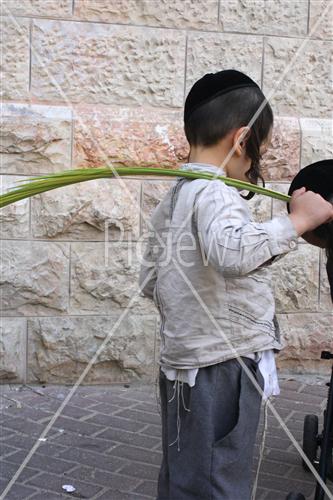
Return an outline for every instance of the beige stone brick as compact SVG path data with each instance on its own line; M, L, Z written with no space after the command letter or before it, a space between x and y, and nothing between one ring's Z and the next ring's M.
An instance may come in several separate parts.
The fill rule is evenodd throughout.
M75 110L74 145L74 166L104 166L110 163L115 163L120 166L136 166L163 167L171 168L184 161L188 154L188 145L183 131L182 112L162 109L156 110L146 107L127 108L105 107L99 107L93 110L87 107L80 107Z
M245 33L253 33L274 35L301 36L307 34L308 6L308 0L294 0L291 2L287 0L229 0L225 1L221 0L220 17L223 31L235 31Z
M284 256L272 265L273 277L273 283L275 295L277 311L280 313L299 312L314 312L318 310L319 285L319 248L304 243L299 245L298 249L290 252Z
M300 142L301 138L299 122L296 118L279 116L275 118L273 133L271 144L264 156L262 162L262 168L264 179L271 181L281 181L292 180L299 170L300 166Z
M181 106L183 101L185 44L185 33L172 30L121 26L92 23L49 21L34 21L33 31L32 94L43 99L53 99L76 102L112 104L145 104L169 106Z
M18 239L29 238L30 230L30 217L29 210L30 208L29 199L24 199L0 209L0 238L20 238ZM7 192L12 188L16 187L20 184L16 181L24 180L24 177L3 175L0 178L1 194Z
M207 33L189 33L188 42L187 64L186 87L188 92L197 79L201 78L205 73L215 72L226 69L236 69L244 72L252 78L260 85L261 81L261 69L263 45L262 37L247 35Z
M72 13L72 0L2 0L2 6L4 13L10 12L14 15L27 16L64 17L70 17Z
M304 167L314 162L329 158L333 158L333 121L328 119L327 120L309 119L302 119L300 120L302 135L301 158L301 166Z
M70 310L71 314L108 314L117 313L129 307L131 311L142 314L156 314L156 308L150 299L143 297L139 294L139 268L145 245L140 241L136 243L124 239L124 242L111 242L107 245L100 242L77 242L71 244L71 285Z
M317 38L328 39L332 40L333 36L333 0L310 0L309 28L309 35Z
M119 240L130 237L134 240L139 238L140 208L140 181L114 178L79 183L74 185L48 192L37 196L32 199L32 233L35 238L52 238L70 240Z
M34 174L47 173L71 168L71 141L72 125L71 112L68 108L52 106L31 105L12 103L14 104L3 104L1 111L0 153L1 171L7 173Z
M3 317L0 322L0 381L21 382L21 383L26 381L26 332L27 330L26 319L22 318L5 318Z
M1 84L0 95L1 99L27 99L29 91L29 60L30 62L29 44L30 21L27 19L17 19L10 16L0 19L0 28L1 32L0 43L1 60L0 71Z
M218 0L174 0L171 2L168 0L112 0L112 3L108 0L79 0L75 5L74 15L80 19L125 24L132 24L150 26L160 26L181 28L202 29L216 29L218 22Z
M331 341L332 335L333 314L313 313L303 313L288 314L279 314L278 319L285 346L278 356L277 361L278 367L284 371L288 370L293 373L308 374L326 374L330 372L331 368L331 363L320 360L321 350L332 350L332 345Z
M30 316L47 315L60 315L68 311L68 298L69 252L68 245L60 243L21 241L2 241L1 270L1 309L4 315L17 316L26 315Z
M116 314L105 316L57 318L34 318L28 320L29 343L28 348L28 378L29 382L68 383L74 383L79 377L98 350L99 354L88 372L83 383L101 383L126 382L141 378L153 378L152 374L156 368L154 348L156 343L157 329L157 320L156 315L147 315L141 316L130 313L123 318ZM106 339L105 347L101 346Z
M331 115L332 101L331 68L333 43L325 41L274 37L270 37L265 40L264 91L265 95L272 103L274 109L278 114L305 117L321 117L326 118Z

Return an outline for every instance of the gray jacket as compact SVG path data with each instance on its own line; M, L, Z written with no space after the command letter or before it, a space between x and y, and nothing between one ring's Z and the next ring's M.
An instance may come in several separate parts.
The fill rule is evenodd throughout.
M288 215L275 217L264 223L255 223L247 203L240 195L238 190L218 180L189 180L178 178L154 211L151 218L151 226L140 270L139 284L143 294L153 299L160 313L161 354L160 364L180 369L208 366L248 353L270 349L281 350L281 346L275 314L275 303L271 285L271 275L269 264L278 257L298 248L298 239L296 231ZM183 169L206 171L226 175L215 166L202 164L184 164Z

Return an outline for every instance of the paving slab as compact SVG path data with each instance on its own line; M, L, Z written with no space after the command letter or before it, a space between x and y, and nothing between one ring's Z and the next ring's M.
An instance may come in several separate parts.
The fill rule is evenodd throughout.
M78 387L75 393L42 440L40 436L72 388L68 386L52 386L2 385L0 389L0 487L2 492L19 468L37 441L38 446L4 498L8 500L51 500L77 498L96 500L147 500L156 498L156 485L161 457L160 416L156 384L137 383ZM317 413L322 430L322 418L327 396L326 378L320 377L288 376L280 373L281 394L271 399L271 404L279 415L278 420L271 410L267 410L267 426L263 408L258 432L253 472L254 478L258 465L263 434L265 441L261 459L255 500L284 500L290 491L303 492L307 500L314 500L315 480L312 474L303 470L299 454L294 444L283 429L282 422L286 425L298 444L302 443L303 419L307 413ZM75 491L69 494L62 488L65 484L74 486ZM328 481L328 486L333 495L333 485Z

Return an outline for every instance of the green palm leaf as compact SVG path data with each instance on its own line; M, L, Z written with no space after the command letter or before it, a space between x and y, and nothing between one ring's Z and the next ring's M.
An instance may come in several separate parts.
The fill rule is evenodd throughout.
M179 177L183 177L193 179L205 179L212 180L217 179L224 182L228 185L239 189L243 189L287 202L290 200L290 196L246 182L223 176L217 176L209 172L198 172L186 170L140 167L105 167L103 168L75 169L26 179L17 181L18 185L13 187L0 196L0 208L9 205L18 201L44 192L77 183L104 178L110 178L120 176L129 176L146 175Z

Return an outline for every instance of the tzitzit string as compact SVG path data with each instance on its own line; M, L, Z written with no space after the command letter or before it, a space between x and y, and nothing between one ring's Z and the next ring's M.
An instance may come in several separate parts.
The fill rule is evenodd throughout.
M267 398L264 405L264 426L262 434L261 443L260 447L258 463L255 480L254 483L251 496L251 500L255 500L255 499L257 488L260 469L264 454L265 443L267 430L268 422L268 402L271 398Z
M177 436L175 440L173 442L168 445L172 446L177 443L177 451L180 452L180 431L181 427L180 408L180 396L182 399L183 407L185 411L190 412L190 409L186 407L184 399L183 386L184 383L178 379L176 379L174 384L173 387L173 394L168 403L171 403L175 398L177 392Z

